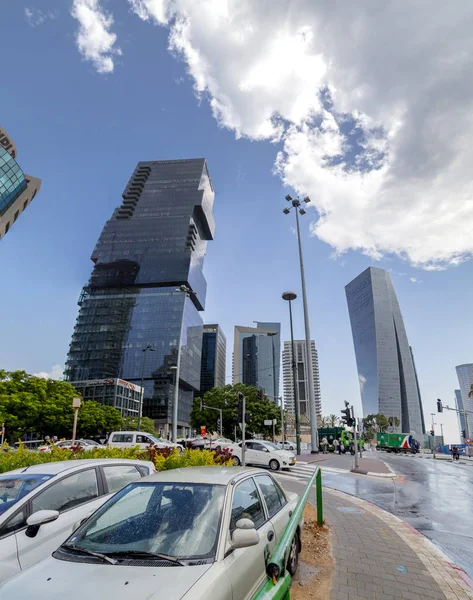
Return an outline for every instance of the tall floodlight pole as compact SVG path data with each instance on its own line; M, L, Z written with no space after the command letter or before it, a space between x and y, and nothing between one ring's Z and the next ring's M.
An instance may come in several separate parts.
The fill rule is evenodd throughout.
M297 455L301 455L300 428L299 410L300 412L298 393L297 369L293 331L292 308L292 301L296 299L297 297L296 293L289 291L282 294L282 298L288 302L289 306L290 326L291 344L292 362L293 384L294 404L294 408L296 428L296 447Z
M141 425L142 412L144 400L144 380L146 360L146 355L148 351L153 352L157 351L148 343L146 347L142 349L143 355L142 367L141 380L141 390L139 410L138 418L137 431L140 431Z
M178 413L179 393L180 362L181 354L181 347L185 316L185 298L184 303L179 337L178 341L175 380L172 426L172 442L176 444L177 436ZM185 285L181 285L176 291L177 292L185 294L185 297L190 297L196 293Z
M306 213L299 198L293 199L289 194L284 197L287 201L292 203L292 206L295 210L298 242L300 265L304 316L306 344L307 366L309 397L309 408L311 435L311 441L312 453L318 453L319 447L317 425L317 419L315 403L315 398L314 381L311 348L311 341L305 278L299 221L299 214L304 215ZM302 200L306 204L310 202L310 198L307 196ZM286 208L282 211L286 214L290 214L290 208Z

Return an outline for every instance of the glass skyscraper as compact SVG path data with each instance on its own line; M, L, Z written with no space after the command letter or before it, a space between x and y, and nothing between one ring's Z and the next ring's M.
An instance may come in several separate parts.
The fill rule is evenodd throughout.
M467 410L468 432L469 430L470 439L473 435L473 397L469 397L469 393L473 384L473 363L468 363L456 366L456 371L459 383L461 393L461 397L463 405L463 410Z
M221 387L225 385L226 381L226 338L220 326L215 324L205 324L203 330L201 372L200 397L215 387Z
M419 387L412 352L410 348L400 308L390 276L385 270L369 267L345 287L353 337L364 415L381 413L388 417L397 417L400 421L399 431L418 435L425 434L425 427Z
M79 300L79 314L72 338L65 371L66 380L75 381L117 377L140 386L142 375L144 380L143 414L154 419L158 430L165 435L171 426L175 366L179 346L181 353L179 387L179 409L178 420L179 434L189 433L189 420L194 393L200 389L203 320L200 313L205 307L206 283L202 270L208 240L213 239L214 227L212 212L214 193L205 159L139 162L123 193L123 201L105 225L91 257L95 265L90 279ZM178 289L184 284L194 292L189 297ZM142 352L149 343L153 351Z
M16 146L10 137L0 127L0 240L9 231L12 224L15 223L19 216L26 208L33 199L41 186L41 181L34 177L24 174L16 160Z
M234 333L233 376L233 383L242 383L263 389L270 398L275 401L279 396L280 358L281 353L280 346L280 323L266 322L256 322L256 327L249 327L235 326Z

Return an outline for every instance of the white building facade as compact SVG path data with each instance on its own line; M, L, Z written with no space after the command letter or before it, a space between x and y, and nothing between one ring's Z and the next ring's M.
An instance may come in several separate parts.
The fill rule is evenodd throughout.
M299 412L300 416L309 418L310 414L309 403L308 368L306 348L306 344L305 340L295 340L294 342L296 369L296 382L298 394L299 408ZM283 373L284 405L287 412L293 415L295 414L295 407L292 346L290 341L285 341L283 351ZM317 349L313 340L311 342L311 356L313 371L314 394L315 410L318 419L322 416L319 369Z

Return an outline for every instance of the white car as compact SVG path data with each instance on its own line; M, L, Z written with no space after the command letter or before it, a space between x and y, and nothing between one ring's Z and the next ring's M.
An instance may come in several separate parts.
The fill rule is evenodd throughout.
M295 442L287 441L284 442L284 444L280 441L276 443L276 444L280 450L281 449L292 451L296 450L296 446L297 446Z
M74 446L83 450L84 451L90 451L97 448L105 448L102 445L92 440L84 439L79 439L75 441ZM71 449L72 445L72 440L61 440L63 441L58 441L53 444L47 444L39 447L37 452L51 452L52 445L53 445L60 449Z
M50 554L68 537L85 517L100 506L114 493L130 482L155 472L153 463L146 461L119 459L83 459L41 464L15 470L0 475L0 582L6 580Z
M260 466L269 466L271 470L276 471L282 469L287 469L296 464L296 458L293 452L279 449L276 445L271 442L260 440L249 440L245 442L245 463ZM234 464L237 466L241 464L242 458L242 442L224 447L231 451L233 455Z
M145 449L150 446L153 446L159 449L168 448L177 448L179 453L183 451L183 447L179 444L175 443L156 437L150 433L133 431L117 431L110 434L107 445L108 447L123 448L140 447L141 449Z
M267 471L230 467L196 467L165 471L132 483L116 494L84 523L51 556L0 586L0 600L76 600L110 598L117 600L221 600L249 600L264 581L266 561L280 539L298 500L295 493L285 493ZM291 546L287 567L292 574L296 570L300 548L300 524Z

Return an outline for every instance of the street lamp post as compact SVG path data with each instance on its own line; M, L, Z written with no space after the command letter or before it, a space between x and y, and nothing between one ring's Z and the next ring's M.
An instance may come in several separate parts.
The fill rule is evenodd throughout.
M146 361L146 355L148 351L153 352L157 351L148 343L147 346L142 349L143 355L142 367L141 380L141 390L139 410L137 430L140 431L141 425L142 410L144 399L144 377Z
M172 365L171 367L170 365L170 370L173 371L173 405L174 403L174 397L175 399L174 393L175 395L176 381L177 367L176 365ZM169 430L168 432L168 440L169 438ZM167 413L169 417L169 412L167 412Z
M315 396L311 347L311 341L309 320L303 258L301 240L299 222L299 214L303 215L307 213L301 206L301 202L299 198L294 199L288 194L285 198L295 209L298 242L300 266L302 291L305 328L307 363L308 384L309 394L309 408L311 435L311 441L312 453L318 453L319 445L318 441L317 420L315 401ZM306 204L310 202L310 198L307 196L302 200ZM286 214L290 214L290 208L286 208L282 211Z
M292 301L296 299L297 297L296 293L290 291L282 293L282 298L287 301L289 305L290 325L291 343L292 361L293 383L294 403L296 427L296 439L297 455L301 454L300 432L299 403L297 377L297 370L294 340L293 331L292 308Z
M432 419L432 431L434 435L431 436L432 440L432 449L433 459L435 459L435 430L434 428L436 423L434 423L434 419L435 413L431 413Z
M178 412L179 394L179 381L180 369L181 347L184 326L185 308L185 298L184 303L181 322L180 332L178 341L176 366L175 383L173 408L172 431L172 442L176 444L177 436ZM184 284L175 290L186 295L184 296L190 298L191 295L195 295L196 293Z

